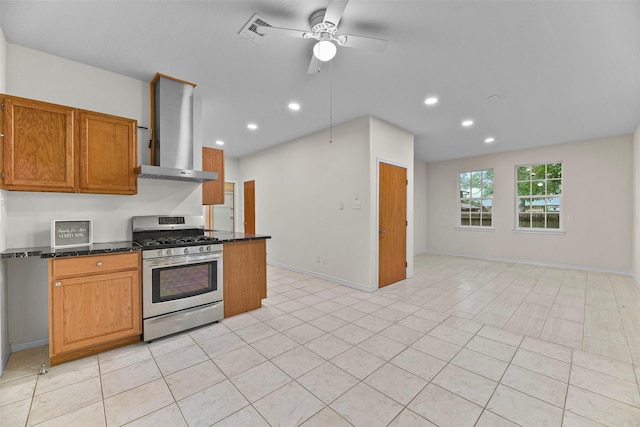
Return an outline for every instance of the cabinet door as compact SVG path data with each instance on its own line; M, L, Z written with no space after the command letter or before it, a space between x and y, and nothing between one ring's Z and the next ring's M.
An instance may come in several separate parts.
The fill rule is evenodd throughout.
M74 130L75 110L67 107L31 100L7 97L4 101L4 139L3 143L4 159L4 187L10 190L72 192L75 190L74 163Z
M203 171L218 173L218 179L215 181L211 181L203 183L202 188L203 205L224 204L224 154L223 150L213 149L214 148L202 147L202 167Z
M87 193L120 194L137 194L137 175L135 171L137 164L136 120L129 119L86 111L79 111L80 130L79 191Z
M50 355L56 355L98 345L107 342L141 334L141 308L139 279L137 270L62 279L50 283L50 308L51 312L50 323Z
M267 297L266 292L266 240L261 240L225 243L223 249L223 256L224 286L223 290L224 300L224 317L228 317L261 307L263 299Z

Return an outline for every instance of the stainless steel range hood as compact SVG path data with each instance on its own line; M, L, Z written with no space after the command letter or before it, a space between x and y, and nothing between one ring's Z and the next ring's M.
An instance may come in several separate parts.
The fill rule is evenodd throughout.
M151 161L152 165L140 165L137 170L139 178L185 181L201 183L218 179L218 173L194 170L193 109L193 92L195 85L164 76L157 73L151 84L153 101L152 129L153 137Z

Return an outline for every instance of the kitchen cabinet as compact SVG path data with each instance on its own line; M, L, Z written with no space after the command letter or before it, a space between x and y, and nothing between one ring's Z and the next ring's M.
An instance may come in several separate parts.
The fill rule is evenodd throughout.
M224 154L223 150L215 149L207 147L202 147L202 170L208 172L218 172L218 179L215 181L211 181L203 183L202 190L203 205L224 204Z
M49 345L51 364L53 365L139 341L142 330L140 272L140 252L131 253L55 258L49 259Z
M80 130L79 191L90 193L123 194L137 194L137 175L135 171L137 164L136 124L134 120L87 111L80 111L79 116Z
M73 192L75 188L74 148L76 111L72 108L25 99L8 97L3 100L3 147L4 161L3 176L4 188L9 190Z
M135 172L137 161L136 120L129 119L38 101L8 96L2 98L3 112L2 116L3 142L2 154L3 178L2 187L8 190L56 192L76 192L110 194L137 194L137 176Z
M267 279L266 272L266 239L223 243L223 264L224 286L223 290L224 306L224 318L262 307L262 299L266 298Z

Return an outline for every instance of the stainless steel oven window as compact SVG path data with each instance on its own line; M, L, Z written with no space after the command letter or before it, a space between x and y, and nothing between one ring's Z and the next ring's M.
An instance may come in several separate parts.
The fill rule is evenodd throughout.
M203 263L172 266L161 268L155 268L152 272L152 302L155 303L174 300L202 294L218 290L217 277L218 262L205 262Z

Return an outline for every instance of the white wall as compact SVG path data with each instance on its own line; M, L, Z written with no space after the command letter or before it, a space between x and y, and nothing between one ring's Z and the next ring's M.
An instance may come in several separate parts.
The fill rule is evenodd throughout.
M7 264L5 260L0 260L0 375L2 374L5 364L8 359L10 351L8 312L8 294L6 274L6 268ZM0 93L4 93L6 89L6 59L7 43L1 27L0 28ZM0 189L0 251L6 250L6 217L5 192Z
M621 136L545 147L449 161L429 163L427 171L427 195L430 202L427 209L428 239L427 246L430 252L516 260L627 272L631 271L632 229L632 136ZM563 201L562 214L566 233L561 235L520 233L513 231L515 225L514 188L514 165L547 162L563 161ZM458 214L457 197L457 176L460 171L494 168L494 206L493 217L495 232L459 231L455 229ZM567 221L568 214L574 217L572 222Z
M7 211L9 227L7 238L8 247L48 245L50 239L48 233L51 219L80 218L94 219L94 241L120 241L130 239L129 218L136 215L174 213L197 214L201 213L201 188L200 184L157 180L140 179L138 195L128 196L23 192L7 192ZM13 95L81 108L136 119L140 126L149 127L149 83L134 79L13 44L9 44L7 67L7 93ZM198 168L201 164L201 150L202 132L199 125L202 103L196 98L194 105L196 128L194 132L194 163ZM149 130L138 130L139 162L148 163Z
M633 239L632 262L632 273L637 283L640 285L640 124L633 135Z
M427 162L415 161L414 166L414 241L413 254L416 255L427 252L427 208L428 204L427 195Z
M414 140L412 134L389 123L370 116L371 161L370 166L370 182L375 183L371 188L371 198L372 204L371 208L370 249L370 283L377 287L378 281L378 205L379 161L407 168L407 224L406 237L407 277L413 277L414 221Z
M200 184L158 180L139 179L138 194L133 196L25 192L5 191L6 200L6 247L50 246L50 220L55 219L92 219L95 243L131 240L130 216L153 214L201 214L201 188ZM8 94L76 107L136 119L141 126L149 127L149 83L99 69L13 44L8 44L6 90ZM39 266L30 268L21 262L7 261L10 280L8 284L9 301L28 301L27 307L40 307L47 296L46 260L37 260ZM27 310L13 310L8 320L11 327L9 337L12 347L19 348L30 343L38 343L48 335L46 324L30 325ZM194 144L195 148L194 165L200 167L202 134L201 126L202 102L196 97L194 104ZM139 149L139 162L148 163L149 131L140 130L138 135Z
M233 178L239 182L237 196L242 201L242 182L256 180L256 232L270 234L273 238L268 241L268 258L270 263L307 272L362 289L372 290L377 288L378 162L382 161L406 167L409 184L407 190L407 212L409 224L407 232L408 278L413 275L413 209L414 177L413 135L379 119L367 116L333 127L333 142L329 144L329 131L325 130L239 159L237 170L230 159L225 160L226 181ZM240 202L236 217L242 221L244 207Z
M365 117L333 127L333 142L329 144L328 131L319 132L239 159L239 172L242 182L255 179L256 232L271 235L272 239L268 241L268 262L328 277L355 286L366 288L372 286L369 272L371 195L370 186L370 165L369 118ZM352 209L352 201L355 193L359 194L362 209Z

